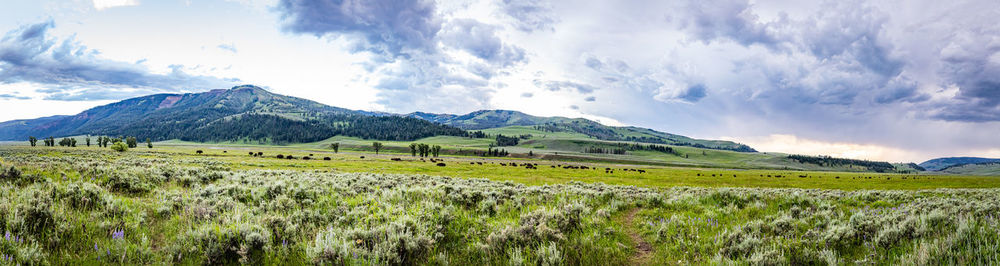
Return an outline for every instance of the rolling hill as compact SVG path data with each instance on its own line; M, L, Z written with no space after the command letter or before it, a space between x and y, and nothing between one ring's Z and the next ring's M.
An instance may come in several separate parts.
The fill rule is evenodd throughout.
M930 171L939 171L950 167L969 164L978 164L985 163L1000 162L1000 159L985 158L975 157L947 157L943 158L938 158L930 160L923 162L918 165Z
M566 132L579 133L598 140L617 141L625 141L683 146L744 152L757 152L752 147L730 141L708 140L696 139L674 134L666 133L646 128L628 126L624 127L607 126L594 121L581 118L551 117L541 117L529 115L518 111L502 110L480 110L463 115L441 114L418 112L408 114L405 116L423 119L434 122L469 130L479 130L515 126L529 126L538 130L551 133Z

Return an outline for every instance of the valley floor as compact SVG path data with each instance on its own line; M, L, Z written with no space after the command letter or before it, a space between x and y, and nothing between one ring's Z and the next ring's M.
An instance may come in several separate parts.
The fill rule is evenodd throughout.
M0 241L0 259L6 264L307 264L465 264L558 265L698 264L998 264L1000 195L999 177L680 168L658 166L536 160L487 159L476 157L445 157L441 163L402 154L337 153L306 147L170 145L151 149L139 147L120 154L107 149L0 146L0 223L6 236ZM277 154L291 155L296 159L277 159ZM264 152L263 157L249 156L250 152Z

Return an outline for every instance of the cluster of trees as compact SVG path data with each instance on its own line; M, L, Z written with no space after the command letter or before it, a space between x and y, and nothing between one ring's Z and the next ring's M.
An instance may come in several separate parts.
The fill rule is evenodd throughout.
M589 147L584 149L585 154L586 153L591 153L612 154L622 155L626 154L626 149L622 148L607 148L591 146Z
M655 151L677 155L677 152L670 147L661 145L632 143L633 144L622 143L618 143L610 147L598 147L592 146L584 149L584 152L589 153L594 153L617 154L622 155L627 153L627 151Z
M520 138L516 137L511 137L505 136L499 133L496 137L496 145L499 146L514 146L518 145Z
M76 147L77 140L74 138L63 138L57 143L61 146L66 147Z
M427 144L421 143L411 143L409 146L411 152L411 156L415 156L426 157L431 156L438 157L442 149L442 147L438 145L434 145L432 146Z
M510 154L504 149L494 149L494 146L491 144L486 152L482 154L482 156L487 157L506 157Z
M130 148L136 148L138 145L138 139L134 137L117 138L113 138L101 136L98 136L96 144L99 147L110 147L117 151L124 151ZM53 147L57 144L64 147L77 147L77 142L76 138L62 138L57 143L54 137L49 137L43 140L44 145ZM38 139L32 136L29 136L29 142L32 147L36 146ZM91 147L91 137L87 136L85 139L85 144L87 147ZM149 149L153 147L152 142L150 138L146 138L146 145ZM120 147L115 147L120 143Z
M482 131L470 131L472 132L468 132L468 137L473 138L489 138L489 135L485 133Z
M822 166L851 166L864 167L871 171L880 172L890 172L895 170L895 167L891 164L887 162L860 160L839 158L835 158L828 156L815 156L793 155L789 155L787 158L794 160L800 163L805 163L814 164Z

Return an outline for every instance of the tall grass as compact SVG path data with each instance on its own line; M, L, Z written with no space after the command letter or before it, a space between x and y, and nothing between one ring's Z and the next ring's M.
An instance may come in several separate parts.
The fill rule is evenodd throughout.
M786 189L686 188L655 189L576 182L558 185L531 186L510 182L428 176L281 170L233 170L215 159L140 153L109 153L90 151L47 153L29 150L0 150L0 225L6 237L0 241L0 264L360 264L391 265L408 264L611 265L635 263L640 252L628 234L633 233L654 247L648 261L639 263L662 264L699 263L800 264L997 264L1000 238L995 215L1000 212L1000 190L851 191ZM629 222L621 218L634 209L640 211Z

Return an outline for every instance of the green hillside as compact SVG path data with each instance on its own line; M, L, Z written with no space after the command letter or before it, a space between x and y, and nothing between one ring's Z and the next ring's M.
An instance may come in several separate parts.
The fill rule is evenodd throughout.
M663 144L745 152L756 152L750 146L728 141L695 139L684 136L656 131L652 129L628 126L624 127L607 126L594 121L581 118L549 117L538 117L515 111L503 110L482 110L463 115L441 114L435 114L419 112L408 114L407 116L470 130L478 130L491 129L495 133L497 128L511 128L505 131L512 134L511 130L518 131L526 131L535 130L524 134L540 134L575 133L595 139L613 141L624 141Z

